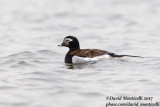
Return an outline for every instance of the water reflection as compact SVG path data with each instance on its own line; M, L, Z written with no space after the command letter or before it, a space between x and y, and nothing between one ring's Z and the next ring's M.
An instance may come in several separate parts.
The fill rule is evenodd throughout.
M67 63L64 65L68 68L66 69L82 69L87 67L88 68L93 68L95 63L97 63L97 61L94 61L94 62L80 63L75 64Z

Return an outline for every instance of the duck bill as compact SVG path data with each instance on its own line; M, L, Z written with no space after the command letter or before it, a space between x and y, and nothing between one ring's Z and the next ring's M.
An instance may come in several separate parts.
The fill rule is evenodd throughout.
M66 45L64 44L63 42L62 44L57 46L62 47Z

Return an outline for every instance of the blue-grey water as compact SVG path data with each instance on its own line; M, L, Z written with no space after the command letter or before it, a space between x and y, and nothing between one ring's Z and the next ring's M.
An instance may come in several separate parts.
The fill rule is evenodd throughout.
M105 107L107 96L149 96L154 97L154 102L160 99L160 1L156 0L0 0L0 80L0 107ZM132 58L110 59L100 61L92 63L83 64L69 65L64 63L64 57L68 49L57 47L58 44L62 43L63 38L68 35L75 35L79 40L82 48L94 48L101 49L121 54L126 54L142 56L146 58Z

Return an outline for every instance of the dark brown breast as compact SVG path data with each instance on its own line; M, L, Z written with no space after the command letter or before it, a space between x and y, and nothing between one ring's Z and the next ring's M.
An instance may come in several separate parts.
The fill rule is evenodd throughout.
M84 57L93 58L94 57L104 55L109 53L106 51L95 49L80 49L82 50L77 50L70 52L70 54L75 56Z

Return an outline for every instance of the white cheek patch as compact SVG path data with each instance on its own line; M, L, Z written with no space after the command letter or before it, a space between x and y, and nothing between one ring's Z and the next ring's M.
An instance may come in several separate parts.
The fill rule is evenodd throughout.
M64 42L68 47L69 43L70 42L74 40L70 38L66 38L65 37Z
M66 41L73 41L73 39L69 38L65 38Z

